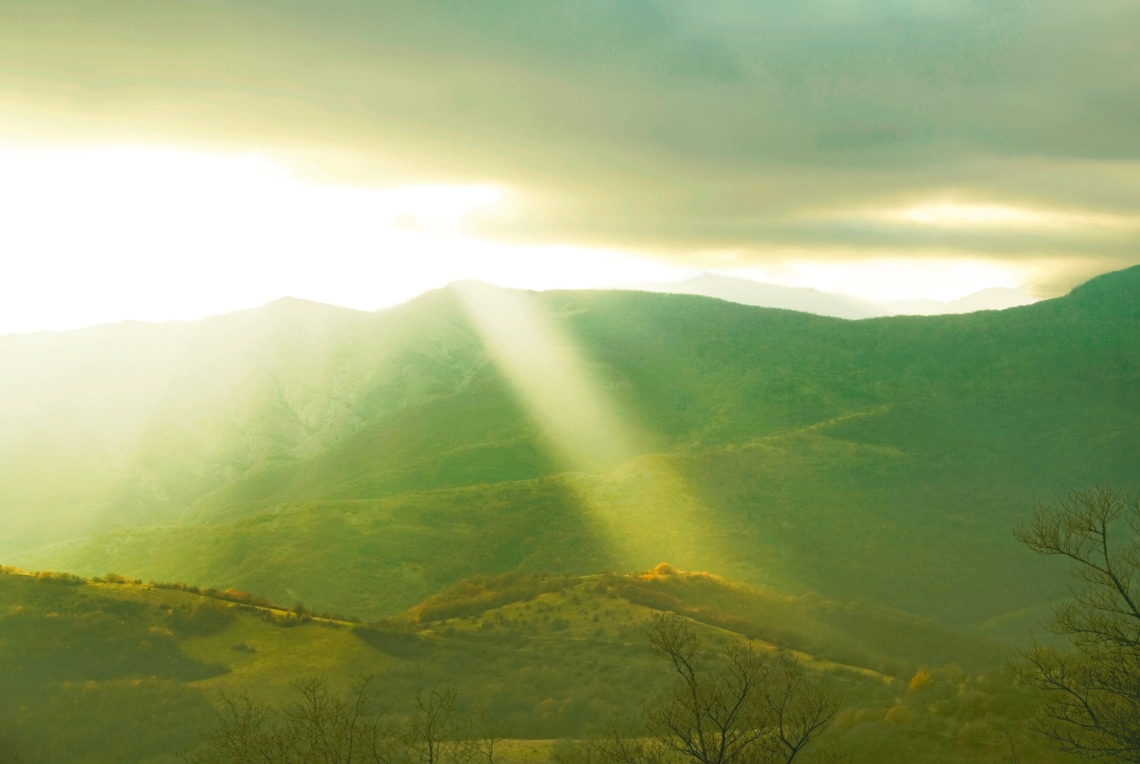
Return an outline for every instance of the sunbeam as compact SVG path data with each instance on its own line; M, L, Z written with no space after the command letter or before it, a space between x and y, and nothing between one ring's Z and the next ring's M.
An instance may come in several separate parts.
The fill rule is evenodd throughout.
M565 485L574 493L618 557L632 565L649 566L666 558L684 566L708 565L717 559L719 546L712 537L704 508L685 486L683 478L660 457L646 456L648 439L645 433L618 410L598 375L548 313L544 304L531 293L503 289L476 282L454 284L466 311L492 357L540 427L548 447L566 470Z
M455 286L466 310L491 355L540 426L552 450L569 470L594 472L620 464L635 455L634 440L584 360L544 311L542 305L527 292L502 289L476 282L461 282Z

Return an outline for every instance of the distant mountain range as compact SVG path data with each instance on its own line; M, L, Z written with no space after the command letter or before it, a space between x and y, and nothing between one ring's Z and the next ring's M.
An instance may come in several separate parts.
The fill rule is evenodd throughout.
M369 618L397 613L462 578L513 571L585 573L646 569L664 560L788 594L818 593L835 600L877 603L993 635L1018 632L1066 588L1063 570L1020 549L1009 532L1041 500L1108 480L1133 488L1140 469L1140 267L1096 278L1065 297L1007 310L931 317L900 316L851 321L692 296L621 291L531 293L459 284L385 311L366 313L290 299L197 322L111 325L70 332L0 336L0 561L24 567L236 587L282 601Z
M633 290L664 293L701 295L753 306L784 309L840 318L855 319L899 315L930 315L967 313L984 310L999 310L1033 304L1037 299L1019 290L1006 288L989 288L952 301L925 299L882 303L809 288L791 287L707 273L680 282L672 283L642 283L625 287Z

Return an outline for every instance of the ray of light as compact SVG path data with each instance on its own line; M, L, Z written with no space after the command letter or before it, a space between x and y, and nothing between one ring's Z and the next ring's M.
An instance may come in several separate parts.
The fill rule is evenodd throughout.
M502 289L476 282L463 282L455 285L466 310L496 363L542 428L551 447L570 470L593 471L615 466L629 459L636 453L629 427L619 416L585 361L545 312L538 300L526 292Z
M569 473L565 481L619 558L649 567L668 555L683 565L716 560L718 551L707 513L686 488L682 477L653 457L636 457L647 445L646 436L617 409L604 383L605 369L589 364L534 295L472 282L454 285L466 310L493 359L541 429L547 445Z

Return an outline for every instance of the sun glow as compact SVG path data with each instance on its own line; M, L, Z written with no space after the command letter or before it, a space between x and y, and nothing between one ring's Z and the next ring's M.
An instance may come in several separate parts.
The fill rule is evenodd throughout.
M1050 215L1036 211L991 205L934 204L914 207L895 213L897 219L909 222L932 225L951 226L1022 226L1048 224L1054 221Z
M256 306L287 295L367 310L393 305L454 280L479 279L525 288L585 287L651 278L676 270L622 252L568 247L509 246L479 239L470 227L482 217L511 213L509 190L493 185L424 185L376 188L311 184L260 156L220 156L164 149L0 150L0 333L69 328L128 319L152 321L199 318L205 315Z
M1053 209L1040 209L991 204L967 204L940 202L913 206L908 208L876 212L872 215L888 221L949 228L1066 229L1080 226L1087 229L1108 229L1137 228L1137 221L1124 218Z

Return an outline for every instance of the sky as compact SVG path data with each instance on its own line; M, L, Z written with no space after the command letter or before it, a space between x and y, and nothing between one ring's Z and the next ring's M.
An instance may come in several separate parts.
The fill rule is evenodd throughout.
M996 285L1054 297L1091 276L1140 263L1140 4L1132 0L705 0L580 0L570 4L535 0L83 0L0 0L0 333L69 328L103 321L188 318L257 305L287 294L371 311L456 279L479 279L525 288L576 288L679 279L709 271L878 299L953 298Z

